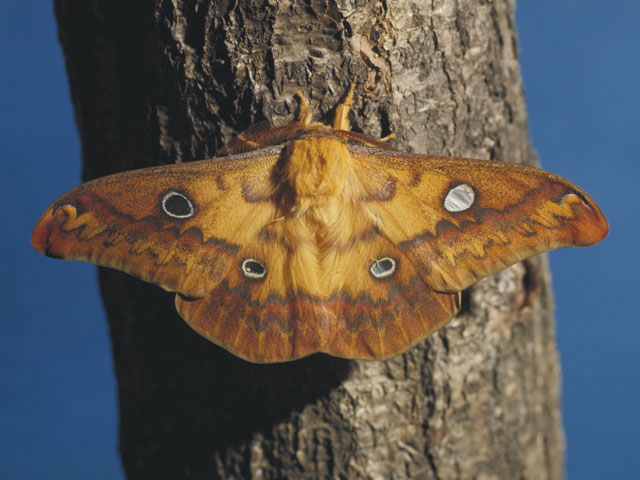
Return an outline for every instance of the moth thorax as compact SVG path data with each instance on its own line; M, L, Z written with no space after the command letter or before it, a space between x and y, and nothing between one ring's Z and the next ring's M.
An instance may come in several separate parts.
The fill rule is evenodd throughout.
M339 139L330 137L310 137L296 140L285 150L286 161L285 172L287 181L293 188L297 197L330 197L344 193L349 174L352 170L352 159L345 146Z

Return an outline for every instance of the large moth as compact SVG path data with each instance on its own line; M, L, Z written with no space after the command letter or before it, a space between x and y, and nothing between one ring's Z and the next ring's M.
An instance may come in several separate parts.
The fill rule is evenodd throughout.
M317 352L354 359L385 359L402 353L447 323L460 307L460 292L481 278L537 253L563 247L592 245L604 239L609 229L601 210L585 192L567 180L540 169L501 162L407 154L392 150L384 142L350 131L347 116L353 99L353 88L338 107L333 127L312 121L310 111L302 94L298 119L284 127L250 129L226 147L229 156L184 164L167 165L116 174L90 181L63 195L40 217L30 240L35 249L48 256L91 262L125 272L176 293L176 307L181 317L198 333L240 357L253 362L276 362L296 359Z

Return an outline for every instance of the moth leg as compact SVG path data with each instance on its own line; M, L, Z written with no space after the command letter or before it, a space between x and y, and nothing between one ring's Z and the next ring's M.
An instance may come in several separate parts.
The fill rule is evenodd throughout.
M341 130L350 131L351 129L350 124L348 118L348 114L350 110L353 103L353 97L355 84L351 82L348 94L342 102L337 106L336 111L333 128L336 130Z
M301 123L304 125L310 125L312 118L312 114L310 110L306 99L302 92L297 92L296 96L298 97L300 105L299 106L299 111L298 115L297 122Z
M239 133L235 138L236 141L242 142L251 149L255 149L260 148L261 144L244 135L244 133Z

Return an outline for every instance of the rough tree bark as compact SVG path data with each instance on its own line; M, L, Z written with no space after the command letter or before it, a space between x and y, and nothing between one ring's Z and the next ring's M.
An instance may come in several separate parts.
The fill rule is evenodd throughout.
M120 452L128 478L561 478L563 470L563 437L560 425L558 374L548 270L543 256L514 266L465 292L463 311L444 329L403 356L384 362L355 362L318 355L285 365L251 365L200 338L175 314L172 295L114 271L100 271L100 280L111 331L120 402ZM397 148L423 153L488 158L531 164L537 161L529 143L514 24L514 0L415 0L397 1L309 0L158 0L151 2L124 0L54 0L83 147L86 179L122 170L211 157L235 133L257 121L291 116L297 107L292 94L304 90L318 119L326 119L352 80L358 85L353 120L355 128L373 136L395 132Z

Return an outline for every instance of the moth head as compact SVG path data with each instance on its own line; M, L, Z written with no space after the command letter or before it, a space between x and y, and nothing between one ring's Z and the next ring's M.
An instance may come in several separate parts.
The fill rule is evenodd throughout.
M164 214L172 218L179 219L187 219L193 217L195 213L195 209L192 201L183 193L174 190L170 190L161 196L161 208Z

